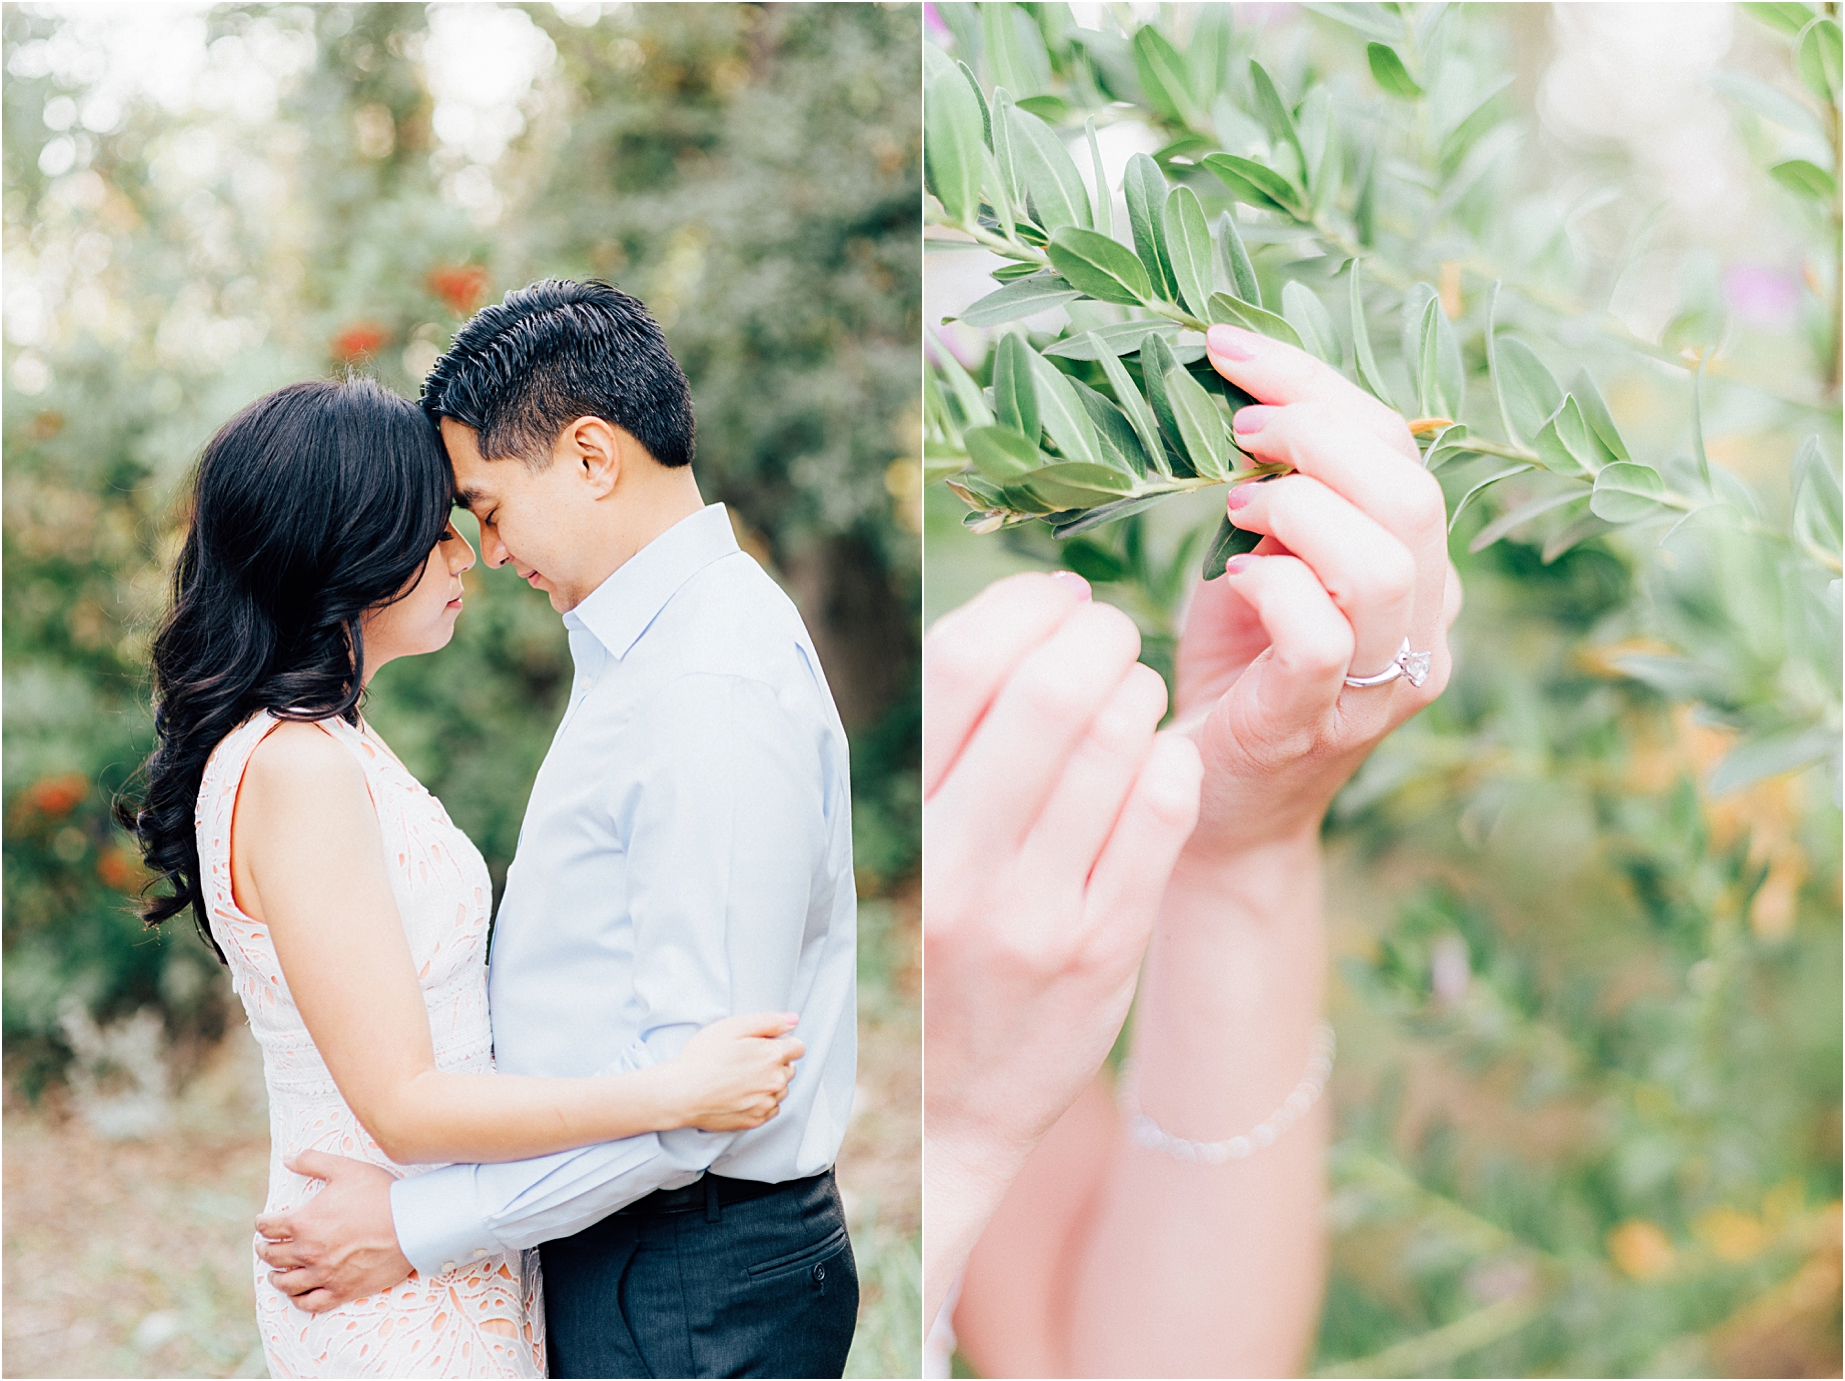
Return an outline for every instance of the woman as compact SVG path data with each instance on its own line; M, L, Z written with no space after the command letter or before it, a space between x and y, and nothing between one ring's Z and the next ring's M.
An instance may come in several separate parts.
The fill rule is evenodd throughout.
M1022 576L999 584L937 623L925 645L925 937L928 991L926 1302L932 1318L960 1278L951 1321L969 1358L984 1375L1281 1375L1299 1371L1308 1356L1324 1270L1319 1228L1327 1108L1316 1101L1332 1056L1320 1027L1324 963L1317 830L1331 797L1379 740L1439 693L1450 671L1445 633L1459 609L1460 589L1446 555L1443 501L1402 419L1303 351L1222 325L1206 338L1212 366L1263 404L1236 414L1237 443L1259 459L1291 463L1297 474L1231 491L1228 511L1263 541L1194 595L1178 651L1173 728L1154 733L1167 704L1160 678L1136 663L1139 636L1124 615L1094 603L1076 576ZM1129 1089L1097 1076L1139 984Z
M368 381L298 384L253 403L220 431L202 455L170 613L153 647L158 745L147 765L147 800L126 821L172 890L145 909L154 925L190 907L228 967L263 1051L273 1133L268 1213L294 1206L316 1187L291 1164L304 1151L333 1152L411 1174L440 1162L518 1159L669 1127L744 1130L774 1116L802 1047L780 1013L718 1022L695 1035L678 1058L650 1069L581 1080L494 1076L483 958L492 886L480 855L357 712L366 683L385 662L445 647L463 606L461 578L475 554L449 522L454 483L433 426L418 408ZM487 1257L321 1314L298 1310L256 1262L257 1314L272 1375L543 1376L545 1359L535 1255L524 1259Z

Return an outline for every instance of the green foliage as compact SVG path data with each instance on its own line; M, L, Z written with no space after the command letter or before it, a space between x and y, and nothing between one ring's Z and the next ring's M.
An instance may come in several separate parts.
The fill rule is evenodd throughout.
M145 880L105 808L150 745L144 659L176 541L184 475L206 437L246 401L288 382L356 367L407 394L473 308L542 275L607 277L649 302L693 384L702 492L729 505L745 545L787 586L806 616L852 739L860 887L871 894L903 882L918 857L916 372L919 366L917 14L879 7L642 6L578 26L550 6L494 7L538 57L532 90L474 119L524 131L486 162L439 104L424 66L444 16L414 5L223 6L163 26L197 69L165 86L83 14L9 8L4 16L6 227L9 338L5 403L5 1031L10 1060L33 1078L54 1071L63 1053L51 1011L71 991L106 1017L156 1003L176 1033L221 1024L227 985L185 921L148 936L126 909ZM454 643L440 655L388 666L371 689L367 713L505 877L529 786L570 684L569 654L556 613L507 574L476 568Z
M1535 148L1509 12L1492 6L1311 5L1296 19L1246 24L1230 7L1171 7L1089 31L1055 6L1020 6L1039 26L1066 142L1156 148L1109 171L1128 218L1073 266L1033 213L1031 178L998 216L990 177L964 214L930 203L935 222L1000 257L1011 309L959 318L1004 333L985 362L960 326L940 336L925 389L928 471L948 492L928 501L932 613L1009 568L1065 564L1141 621L1146 661L1168 670L1177 614L1200 560L1209 579L1256 537L1230 526L1212 486L1259 473L1219 429L1245 400L1202 361L1202 330L1223 321L1307 348L1405 415L1445 493L1467 604L1454 633L1457 673L1443 697L1384 744L1342 794L1329 821L1342 1060L1333 1206L1336 1251L1315 1370L1324 1375L1680 1374L1837 1365L1836 1303L1799 1306L1795 1281L1835 1280L1839 1184L1839 241L1836 19L1806 4L1749 6L1768 27L1738 21L1749 52L1711 82L1756 165L1741 188L1751 226L1804 248L1796 318L1777 333L1730 314L1712 271L1686 269L1657 337L1639 336L1609 309L1610 295L1656 235L1689 265L1704 262L1700 227L1640 202L1616 153ZM1072 461L1061 437L985 390L998 379L1043 378L1033 358L1123 417L1129 439L1048 512L1037 482ZM962 6L940 5L957 74L996 81ZM1579 235L1549 180L1604 187L1593 235ZM1014 462L1002 475L967 469L973 427Z

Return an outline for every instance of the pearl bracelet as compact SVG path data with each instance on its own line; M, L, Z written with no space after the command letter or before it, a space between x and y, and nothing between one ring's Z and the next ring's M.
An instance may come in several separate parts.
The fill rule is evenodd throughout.
M1123 1062L1117 1085L1117 1104L1127 1123L1129 1137L1137 1147L1162 1153L1186 1163L1218 1164L1247 1157L1272 1144L1313 1106L1323 1091L1336 1055L1336 1035L1329 1022L1319 1023L1303 1079L1275 1112L1247 1133L1221 1141L1199 1142L1171 1135L1139 1108L1132 1061Z

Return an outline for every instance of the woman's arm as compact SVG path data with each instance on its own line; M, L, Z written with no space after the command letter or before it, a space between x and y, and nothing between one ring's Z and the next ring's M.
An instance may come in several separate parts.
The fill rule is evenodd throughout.
M313 725L282 723L252 753L233 817L233 876L240 908L267 925L292 996L342 1095L388 1157L400 1163L512 1161L641 1133L688 1126L727 1131L755 1127L774 1115L801 1050L800 1041L782 1038L794 1019L782 1013L731 1019L697 1033L678 1059L630 1073L572 1080L437 1072L428 1015L389 882L377 818L362 771L346 750Z
M1205 770L1199 823L1174 869L1149 945L1131 1044L1141 1109L1172 1135L1209 1143L1247 1132L1278 1109L1304 1076L1322 1001L1324 957L1318 827L1331 796L1382 737L1439 692L1449 672L1445 636L1460 599L1446 556L1441 499L1401 419L1298 350L1212 330L1212 363L1267 406L1238 413L1238 442L1260 458L1291 461L1300 473L1232 494L1237 525L1266 534L1256 553L1196 592L1180 647L1176 723L1198 741ZM1278 1375L1298 1372L1309 1356L1324 1270L1320 1220L1329 1111L1321 1103L1268 1148L1224 1165L1193 1165L1130 1144L1105 1086L1078 1102L1038 1150L973 1254L956 1319L964 1349L990 1375ZM1427 682L1350 689L1343 678L1387 666L1406 633L1414 649L1434 652ZM1052 1281L1030 1289L1015 1281L1019 1262L1047 1262Z

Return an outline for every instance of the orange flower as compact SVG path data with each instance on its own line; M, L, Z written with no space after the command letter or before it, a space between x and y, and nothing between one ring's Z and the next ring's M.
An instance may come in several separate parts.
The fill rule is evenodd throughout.
M488 281L488 270L479 264L435 267L427 274L426 285L430 292L445 302L457 316L467 316L471 314L485 293Z
M42 779L27 789L27 801L32 808L49 817L58 818L68 814L87 796L89 789L88 779L81 773L71 773Z
M143 880L143 874L137 860L133 859L127 851L113 847L103 851L98 860L96 871L99 878L106 886L119 891L130 893L137 891Z
M389 331L382 325L375 322L363 321L347 326L332 342L333 354L343 362L350 363L360 358L373 355L389 338Z

